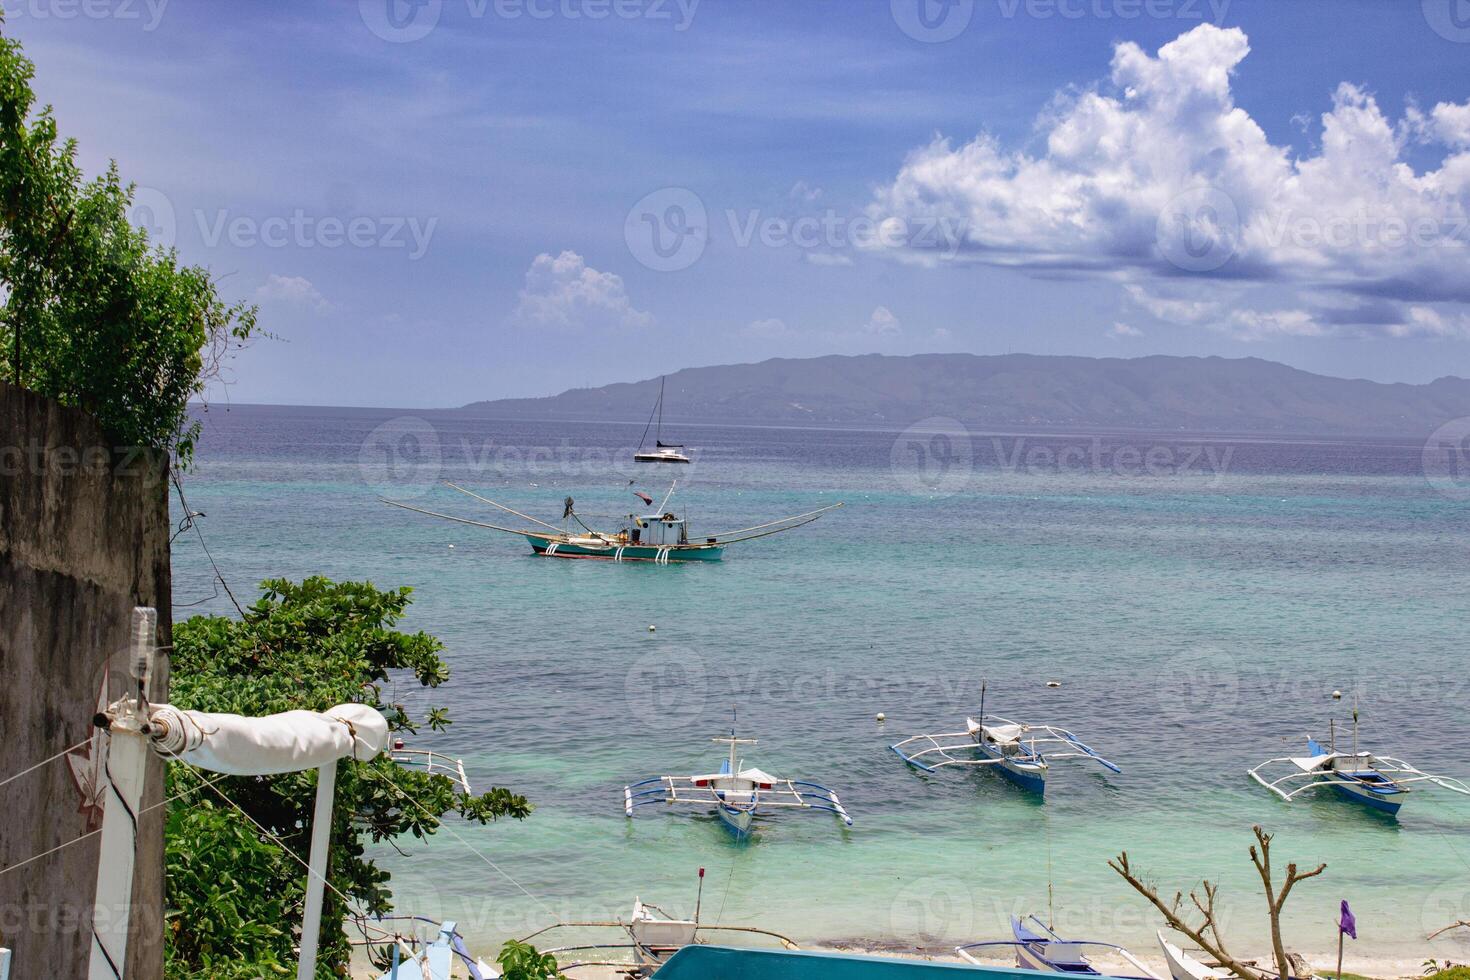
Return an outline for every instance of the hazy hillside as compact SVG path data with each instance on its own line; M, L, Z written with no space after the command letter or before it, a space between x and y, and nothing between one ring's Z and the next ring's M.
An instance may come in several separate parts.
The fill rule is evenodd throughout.
M1156 356L1129 359L1020 355L988 356L946 354L900 357L876 355L767 360L759 363L684 369L668 376L665 421L694 420L825 422L905 425L936 414L982 424L1084 425L1248 431L1424 434L1451 418L1470 415L1470 380L1446 376L1426 385L1389 384L1316 375L1266 360ZM552 397L479 402L467 407L501 417L646 419L660 384L656 378L589 389L574 389Z

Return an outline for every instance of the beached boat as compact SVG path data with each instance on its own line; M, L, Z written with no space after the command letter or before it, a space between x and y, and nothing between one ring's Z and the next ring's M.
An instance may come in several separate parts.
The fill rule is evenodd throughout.
M598 559L616 562L647 562L657 564L721 561L726 546L790 531L819 519L823 515L844 505L840 502L817 510L753 526L698 538L690 535L686 520L667 508L676 486L672 486L657 508L627 515L617 530L603 531L590 527L576 514L574 498L568 497L563 501L563 524L562 528L512 509L450 482L448 487L538 526L520 529L494 525L434 511L383 498L384 503L435 518L524 537L536 555L547 557ZM635 496L651 509L652 497L635 491Z
M634 461L642 463L662 463L688 464L692 461L684 451L685 447L681 444L665 443L661 440L662 419L665 388L665 378L661 376L659 395L640 441L639 449L634 455ZM644 448L649 427L654 425L656 413L657 427L655 431L655 448L650 450Z
M775 940L785 949L794 950L799 948L795 941L778 933L750 926L707 924L701 922L700 913L704 872L703 867L699 871L699 888L693 918L681 919L635 897L632 914L628 920L559 922L524 937L523 942L539 944L541 952L556 956L561 973L567 977L584 970L612 967L624 975L647 978L658 972L672 956L685 947L705 942L708 934L757 936ZM563 930L577 932L593 929L610 929L619 931L621 941L598 942L550 947L542 946L547 935ZM624 959L608 958L619 953Z
M412 977L427 980L453 980L456 961L470 980L496 980L500 975L499 970L469 952L454 920L439 922L422 916L389 915L376 917L356 916L351 921L361 931L362 938L350 940L351 945L374 949L387 957L389 966L376 980L407 980Z
M930 773L946 767L994 767L1003 777L1028 790L1043 795L1051 762L1072 759L1089 759L1116 773L1122 770L1084 743L1070 731L1056 726L1018 722L984 713L985 689L982 685L980 718L968 717L964 731L913 736L891 745L890 749L908 764Z
M1397 814L1416 783L1429 783L1460 794L1470 795L1470 786L1459 780L1426 772L1401 759L1358 750L1357 713L1355 708L1352 752L1336 752L1334 728L1326 746L1308 735L1306 755L1269 759L1247 772L1254 780L1284 800L1290 801L1302 794L1321 789L1330 789L1341 797L1390 815Z
M835 792L817 783L779 778L756 768L746 768L738 757L738 746L756 744L756 740L737 738L733 727L730 736L711 739L716 743L729 745L729 756L721 762L718 772L696 775L666 775L649 778L624 787L624 809L627 816L632 817L636 808L656 804L682 804L714 810L728 829L740 840L752 834L755 818L772 810L793 808L831 812L850 827L853 822Z
M1085 955L1088 949L1104 950L1125 960L1137 970L1136 974L1122 975L1140 980L1163 980L1124 947L1109 943L1086 940L1063 939L1034 914L1024 920L1016 916L1010 917L1014 940L973 943L956 947L956 953L967 962L976 965L984 965L977 955L983 950L1008 948L1014 952L1017 968L1085 976L1104 976Z
M1160 930L1157 935L1172 980L1224 980L1229 974L1224 971L1208 966L1193 957L1167 939L1164 932Z

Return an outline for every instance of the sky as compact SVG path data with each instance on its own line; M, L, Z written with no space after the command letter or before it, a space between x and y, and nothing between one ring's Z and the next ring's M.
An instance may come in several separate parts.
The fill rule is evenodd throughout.
M258 303L265 337L236 359L214 401L438 408L650 377L683 367L835 353L920 353L1258 356L1326 374L1416 383L1470 371L1470 10L1467 0L456 0L23 0L5 3L6 27L38 65L35 86L92 174L114 161L137 189L133 218L189 263L209 267L226 299Z

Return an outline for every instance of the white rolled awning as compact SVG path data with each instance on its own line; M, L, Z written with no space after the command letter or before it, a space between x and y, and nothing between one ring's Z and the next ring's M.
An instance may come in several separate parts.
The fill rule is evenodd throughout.
M261 717L183 710L167 705L152 707L150 719L155 729L153 745L159 754L215 772L240 776L277 774L316 768L344 758L369 760L384 750L389 742L387 721L377 709L361 704L342 704L321 712L299 710Z

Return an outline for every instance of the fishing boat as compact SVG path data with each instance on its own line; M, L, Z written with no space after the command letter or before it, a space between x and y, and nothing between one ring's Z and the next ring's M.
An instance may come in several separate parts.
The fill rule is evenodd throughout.
M513 528L490 524L381 498L384 503L435 518L524 537L536 555L546 557L598 559L620 562L645 562L661 564L720 561L727 545L774 535L803 526L840 507L841 502L817 510L753 526L698 538L690 534L686 520L667 507L677 485L677 480L655 509L651 495L633 491L645 510L627 515L616 530L596 530L581 520L572 497L564 498L561 528L513 509L455 484L445 483L448 487L530 523L535 528Z
M1290 801L1302 794L1320 789L1332 789L1338 796L1390 815L1397 814L1411 792L1413 783L1427 783L1470 796L1470 786L1459 780L1426 772L1401 759L1358 750L1358 710L1355 705L1353 712L1352 751L1339 753L1336 749L1335 724L1330 723L1328 744L1324 745L1311 736L1306 737L1306 755L1269 759L1247 772L1254 780L1284 800Z
M692 461L684 451L685 447L681 444L665 443L661 440L661 433L665 385L665 378L661 376L659 395L640 441L639 449L634 455L634 461L642 463L662 463L688 464ZM657 423L655 434L655 447L650 450L644 449L649 428L655 424L655 414Z
M776 940L783 949L794 950L799 948L795 941L781 934L751 926L707 924L700 920L704 868L699 868L699 885L693 918L676 918L657 906L635 897L631 916L626 920L560 922L541 929L523 938L523 942L541 944L546 936L560 931L617 930L620 941L598 942L540 948L540 952L557 957L559 973L570 977L580 971L601 969L599 975L606 976L606 967L631 977L650 977L659 971L673 955L685 947L706 942L711 932L735 936L756 936Z
M733 726L729 737L715 737L712 742L729 745L729 756L721 762L718 772L698 775L666 775L649 778L624 787L624 809L627 816L632 817L636 808L657 804L684 804L714 810L727 828L741 841L752 833L755 818L770 811L790 808L831 812L849 827L853 822L835 792L817 783L779 778L756 768L746 768L738 757L739 745L755 745L757 740L737 738Z
M1137 970L1136 974L1121 975L1138 980L1164 980L1123 947L1105 942L1063 939L1034 914L1024 920L1016 916L1010 917L1014 940L973 943L956 947L956 954L972 965L984 965L976 954L983 949L1009 948L1014 951L1017 968L1085 976L1120 976L1116 974L1103 974L1087 957L1086 950L1102 950L1122 958Z
M1157 934L1172 980L1224 980L1229 974L1222 970L1211 967L1199 961L1168 940L1161 929Z
M1117 774L1121 768L1105 758L1066 729L1049 725L1018 722L984 712L985 688L982 684L980 718L967 717L965 731L912 736L892 745L890 749L909 765L932 773L946 767L993 767L1003 776L1020 787L1043 795L1051 762L1073 759L1089 759Z

